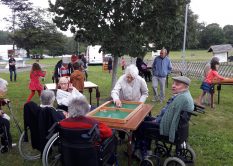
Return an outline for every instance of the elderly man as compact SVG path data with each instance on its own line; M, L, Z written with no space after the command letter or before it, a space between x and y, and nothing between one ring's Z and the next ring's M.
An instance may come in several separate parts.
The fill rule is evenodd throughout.
M148 90L147 85L144 79L138 75L139 72L136 66L132 64L128 66L125 71L125 74L120 77L117 82L111 93L111 98L112 96L113 100L117 107L121 107L122 105L121 100L136 101L145 102L148 96Z
M152 85L154 93L154 99L151 100L153 101L158 101L162 102L165 98L165 84L167 75L171 72L172 68L171 62L167 55L167 50L163 48L161 51L160 56L156 57L152 65L152 71L153 75L152 80ZM158 93L158 83L160 86L160 96Z
M189 88L191 80L188 78L184 76L179 76L177 77L173 77L172 91L173 95L168 101L165 107L163 107L159 115L155 117L146 117L144 122L141 124L136 132L136 136L138 140L144 140L144 132L146 128L158 128L160 132L160 134L165 136L169 136L169 141L174 142L175 138L175 133L178 127L178 125L180 118L181 111L193 112L194 108L194 103L191 95L189 91ZM152 123L146 123L146 121L150 121ZM150 146L151 145L149 145L148 150Z
M6 133L1 136L1 150L0 148L1 153L4 153L8 151L12 146L12 138L10 132L10 121L9 123L10 118L6 113L5 114L1 108L1 106L5 105L8 101L7 99L3 98L5 94L7 91L7 85L8 85L7 81L1 78L0 79L0 124L1 132L4 132ZM4 125L5 130L2 128Z

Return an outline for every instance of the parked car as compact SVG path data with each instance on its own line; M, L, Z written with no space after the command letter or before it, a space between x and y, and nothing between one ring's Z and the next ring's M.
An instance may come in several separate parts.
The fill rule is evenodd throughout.
M30 57L33 59L44 59L44 56L43 55L35 54Z

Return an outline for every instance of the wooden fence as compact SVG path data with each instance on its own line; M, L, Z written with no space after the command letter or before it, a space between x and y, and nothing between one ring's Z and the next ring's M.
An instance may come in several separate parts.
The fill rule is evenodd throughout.
M172 63L173 71L173 75L177 75L181 72L185 74L187 76L191 78L198 79L198 80L202 80L203 78L203 74L205 65L209 62L197 61L187 62L183 63L182 61L171 61ZM219 73L221 75L224 77L229 77L233 78L233 62L225 62L220 64ZM151 60L145 60L145 62L148 66L152 66L153 61ZM132 60L131 63L134 63Z

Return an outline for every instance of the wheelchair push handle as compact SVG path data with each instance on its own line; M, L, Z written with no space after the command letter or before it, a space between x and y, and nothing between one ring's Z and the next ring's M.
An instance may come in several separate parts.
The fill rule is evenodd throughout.
M205 110L205 107L197 104L195 102L194 107L194 111L199 113L203 113L204 114L205 113L204 108Z

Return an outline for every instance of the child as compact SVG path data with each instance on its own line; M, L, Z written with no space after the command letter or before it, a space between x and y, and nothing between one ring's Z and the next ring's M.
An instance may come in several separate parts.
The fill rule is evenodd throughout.
M201 87L200 87L203 91L200 97L199 98L198 102L200 105L202 101L204 96L205 96L207 92L211 94L211 108L213 108L213 95L214 91L213 80L220 80L218 81L222 80L227 79L223 77L218 74L219 62L218 60L213 59L210 64L210 70L207 75L207 76L203 82L202 83Z
M37 91L39 96L41 95L41 91L44 89L42 84L40 84L40 77L44 77L46 75L46 71L42 71L42 70L39 64L37 63L33 63L32 68L30 74L30 78L29 89L31 90L31 94L29 96L27 100L27 102L29 102L35 94L35 91Z

